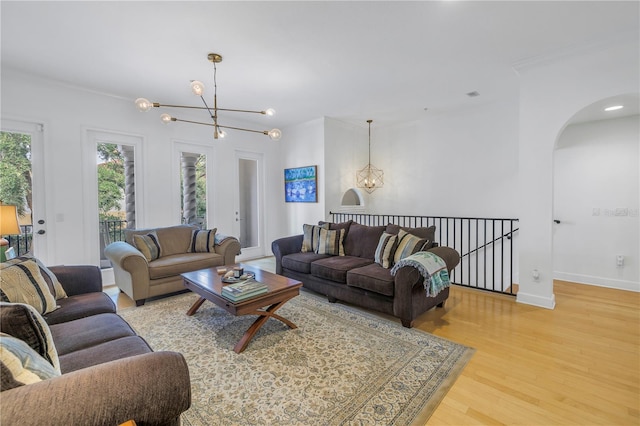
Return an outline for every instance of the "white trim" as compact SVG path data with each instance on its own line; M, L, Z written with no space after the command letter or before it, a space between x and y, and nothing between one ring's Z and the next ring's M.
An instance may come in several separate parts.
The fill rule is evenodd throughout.
M606 277L602 277L587 275L563 272L554 271L554 279L588 285L624 290L636 292L640 292L640 282L636 282L627 280L622 280Z
M555 309L555 296L552 292L551 297L545 297L537 295L529 294L523 292L519 290L516 301L520 303L536 306L548 309Z

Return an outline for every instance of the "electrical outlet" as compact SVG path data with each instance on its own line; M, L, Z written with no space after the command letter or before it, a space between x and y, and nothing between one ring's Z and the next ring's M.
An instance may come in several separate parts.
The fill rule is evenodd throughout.
M638 217L639 215L639 209L635 208L637 209L630 209L629 212L629 216L634 217Z
M612 214L612 210L608 209L604 209L604 216L611 216Z
M616 258L616 266L620 267L624 266L624 255L617 255Z

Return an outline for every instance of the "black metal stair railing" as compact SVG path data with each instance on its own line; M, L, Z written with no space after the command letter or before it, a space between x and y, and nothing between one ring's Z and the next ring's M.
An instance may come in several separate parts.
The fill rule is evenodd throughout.
M333 222L342 222L350 220L362 224L373 226L392 224L407 227L421 227L436 226L436 239L439 245L453 248L461 254L461 262L452 272L451 281L458 285L511 295L515 295L518 287L514 285L517 273L517 245L518 219L510 218L487 218L432 216L400 215L330 212Z
M9 247L13 247L15 255L18 256L26 254L31 252L33 241L33 225L20 225L21 233L14 235L7 235L5 237L9 243ZM101 240L107 242L124 241L124 232L127 222L122 220L106 220L99 223Z

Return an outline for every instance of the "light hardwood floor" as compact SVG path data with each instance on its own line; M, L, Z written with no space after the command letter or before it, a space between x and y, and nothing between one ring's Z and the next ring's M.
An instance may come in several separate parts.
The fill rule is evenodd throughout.
M422 330L474 348L476 353L429 420L429 425L500 425L640 425L640 293L555 281L556 308L551 310L515 303L516 298L453 286L444 309L434 309L420 316L413 325ZM113 288L106 290L120 306L131 306L132 302ZM273 257L250 262L273 273L274 267Z

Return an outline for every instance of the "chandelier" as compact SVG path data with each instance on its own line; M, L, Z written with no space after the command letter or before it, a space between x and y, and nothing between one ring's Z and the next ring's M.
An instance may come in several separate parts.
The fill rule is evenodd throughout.
M369 126L369 160L367 165L356 173L357 183L357 187L365 189L368 193L372 193L375 189L383 186L384 184L383 178L384 172L371 164L370 146L371 144L371 124L373 120L369 119L367 122Z
M141 111L145 112L154 107L181 108L206 110L211 118L212 122L202 122L180 119L172 116L166 113L161 114L160 118L162 122L166 124L170 122L175 121L212 126L214 127L214 139L223 138L227 135L223 129L228 129L259 133L269 136L273 140L279 140L282 135L281 131L277 128L262 131L243 128L219 125L219 111L251 113L273 116L276 112L272 109L268 109L263 111L228 109L218 108L217 103L217 84L216 77L217 71L216 64L222 62L222 56L215 53L208 53L208 60L213 63L214 70L213 75L214 89L213 106L209 106L203 95L205 87L202 82L195 80L191 80L191 89L194 94L200 97L205 107L161 104L156 102L151 102L144 98L139 98L135 100L136 107Z

